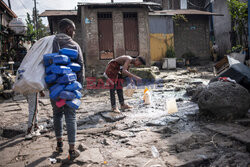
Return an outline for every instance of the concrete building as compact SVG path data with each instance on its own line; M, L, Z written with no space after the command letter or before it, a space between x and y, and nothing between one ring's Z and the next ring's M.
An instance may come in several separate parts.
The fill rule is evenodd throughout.
M213 40L215 41L219 48L219 56L222 57L226 54L227 54L227 51L231 49L231 47L236 45L236 41L235 36L237 36L233 33L232 28L231 16L229 12L228 3L227 5L227 0L207 0L205 6L207 10L215 13L219 13L223 15L224 16L218 17L212 17L210 24L211 26L211 34L214 35L214 39ZM242 2L247 2L247 0L239 0Z
M78 9L79 15L81 19L82 31L83 47L85 52L86 58L86 65L87 73L94 76L97 75L102 74L107 64L111 59L124 55L138 56L140 55L145 57L149 66L151 60L150 53L149 31L148 22L148 6L159 6L158 4L145 2L134 3L132 2L127 2L125 3L78 3Z
M6 61L5 58L9 53L8 53L10 49L14 44L14 32L9 29L8 25L10 21L14 18L17 18L17 16L7 5L4 1L0 1L0 57L1 61Z
M162 11L155 11L149 13L149 18L151 49L151 55L152 61L159 61L166 56L166 51L169 46L174 46L175 50L175 54L177 58L182 58L183 54L191 52L197 57L198 57L200 61L205 61L210 59L210 49L209 40L210 42L209 33L209 16L214 15L219 15L217 14L204 11L194 10L164 10ZM175 23L171 17L175 15L183 15L187 18L188 22L182 21Z
M67 18L71 20L75 23L76 29L76 33L74 39L81 47L83 45L82 41L81 24L79 17L77 15L77 10L46 10L38 16L43 17L47 17L49 25L50 32L51 36L53 34L57 34L58 32L58 25L60 20L64 18Z
M205 10L205 4L206 0L143 0L146 2L153 2L158 3L162 5L162 9L164 10L175 9L192 9L201 10Z

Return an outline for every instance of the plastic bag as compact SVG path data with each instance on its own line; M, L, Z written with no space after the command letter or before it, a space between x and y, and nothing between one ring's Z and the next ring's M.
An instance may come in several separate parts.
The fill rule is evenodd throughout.
M135 87L134 89L132 84L128 84L126 88L125 86L124 94L128 97L132 97L135 91Z
M19 68L18 68L16 80L13 86L13 90L16 92L24 94L29 93L33 93L38 92L45 89L46 88L46 84L44 79L45 77L45 69L43 61L43 55L47 54L52 52L53 46L54 35L50 36L48 36L38 40L28 52L24 58Z

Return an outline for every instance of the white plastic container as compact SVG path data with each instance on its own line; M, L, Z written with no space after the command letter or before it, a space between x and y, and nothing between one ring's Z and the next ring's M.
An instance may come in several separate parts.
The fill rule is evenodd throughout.
M162 69L176 69L176 58L163 58L163 62Z

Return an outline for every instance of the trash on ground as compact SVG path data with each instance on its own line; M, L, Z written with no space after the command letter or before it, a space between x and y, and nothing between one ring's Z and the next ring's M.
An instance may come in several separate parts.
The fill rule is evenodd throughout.
M151 94L148 88L147 87L144 89L144 93L143 98L144 104L149 104L147 105L151 104Z
M54 158L49 158L49 159L52 165L53 164L54 164L58 161Z
M177 103L176 105L176 100L175 99L171 99L167 101L167 113L169 114L173 114L177 112L178 112Z

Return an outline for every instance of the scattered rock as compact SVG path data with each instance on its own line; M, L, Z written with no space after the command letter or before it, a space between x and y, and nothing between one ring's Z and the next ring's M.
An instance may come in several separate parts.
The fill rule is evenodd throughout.
M200 111L200 113L205 115L212 116L216 119L230 120L238 118L245 116L247 112L250 107L250 95L248 91L243 87L241 85L228 82L223 82L217 81L219 82L214 82L210 84L207 88L203 89L199 96L198 100L198 104Z
M112 157L116 159L120 159L123 160L124 158L128 158L135 157L135 155L139 153L137 150L133 150L128 148L121 148L116 151L112 152Z
M227 124L223 124L225 125L219 124L212 124L204 126L208 129L224 135L229 136L229 137L239 141L243 143L247 146L249 145L250 141L250 129L248 127L244 127L239 125L233 124L229 124L229 123Z
M155 80L156 78L155 74L152 72L151 68L130 68L130 72L133 73L133 74L138 76L144 79L147 79L148 81Z
M245 167L249 166L250 162L250 158L249 154L245 153L237 152L233 152L231 153L227 153L223 155L217 160L213 163L212 162L211 166L238 166Z
M120 139L124 138L128 138L127 137L132 135L130 134L129 133L117 130L113 130L115 131L111 131L110 134L111 134L120 138Z
M187 87L186 90L186 95L189 96L193 96L193 95L195 92L197 88L196 86L189 86L191 87Z
M176 167L193 166L202 166L203 163L207 164L205 162L215 158L216 157L216 153L210 148L204 148L206 147L198 149L197 149L187 152L183 152L176 155L171 155L166 157L166 165L174 166Z
M197 87L192 94L192 96L191 101L196 102L197 102L201 93L205 87L203 84L201 87L201 85Z
M158 67L156 66L151 66L151 69L154 74L159 75L160 73L160 71Z
M79 157L75 160L77 160L84 163L86 162L88 163L92 162L93 163L103 163L104 161L103 155L101 153L99 149L100 148L89 148L89 149L81 153Z
M87 150L88 148L88 147L81 143L80 145L79 143L78 150L82 152Z
M101 115L107 122L114 122L124 119L126 116L120 113L110 112L102 112Z
M106 140L108 139L103 139L102 144L106 145L106 146L111 144Z

